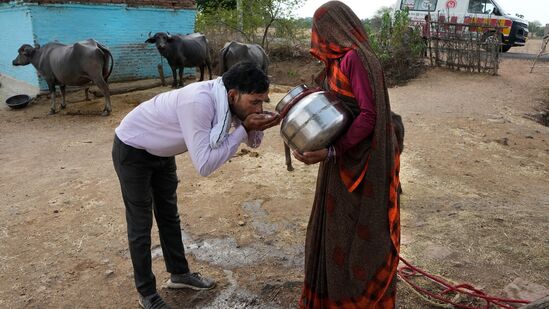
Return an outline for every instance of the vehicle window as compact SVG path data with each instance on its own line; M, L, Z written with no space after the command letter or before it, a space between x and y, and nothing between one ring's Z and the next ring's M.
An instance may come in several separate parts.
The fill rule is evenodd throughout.
M470 0L469 5L468 11L469 13L480 14L492 14L496 13L496 6L489 0Z
M437 4L438 0L402 0L400 9L403 10L407 8L410 10L419 11L435 11Z

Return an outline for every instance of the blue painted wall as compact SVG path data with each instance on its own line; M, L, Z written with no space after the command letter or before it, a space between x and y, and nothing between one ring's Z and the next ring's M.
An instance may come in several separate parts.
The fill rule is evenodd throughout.
M17 67L13 66L12 62L17 56L17 52L20 46L24 44L32 44L33 40L33 34L31 16L30 10L26 7L21 6L12 8L0 5L0 28L2 33L0 36L0 73L16 79L24 81L32 85L38 85L38 78L35 70L33 66Z
M184 9L178 10L149 7L130 7L118 4L109 5L87 4L52 4L46 5L20 4L7 7L0 5L0 12L5 12L14 19L23 14L29 16L32 23L31 29L32 35L27 35L21 38L18 46L9 51L5 51L6 47L0 44L0 57L9 52L12 56L9 61L9 67L18 47L24 43L33 44L33 38L35 43L43 44L56 40L64 44L69 44L90 38L94 39L111 49L115 63L112 74L108 81L119 81L158 77L157 65L160 61L160 56L154 45L144 43L150 32L190 33L194 32L195 17L196 11L192 9ZM12 38L21 30L20 23L3 25L0 29L6 29ZM166 76L171 76L171 70L164 59L164 71ZM10 68L11 74L5 73L17 79L23 79L20 74L14 74L14 69ZM194 74L194 69L187 69L186 73ZM41 89L47 89L45 83L41 82ZM0 72L4 73L4 67L0 66Z

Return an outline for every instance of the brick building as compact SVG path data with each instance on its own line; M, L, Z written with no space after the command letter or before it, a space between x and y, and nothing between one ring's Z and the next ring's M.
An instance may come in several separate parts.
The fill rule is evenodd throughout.
M21 81L36 88L47 89L46 85L41 79L32 65L21 67L12 66L12 61L17 55L18 48L23 44L45 44L52 41L68 44L90 38L97 40L109 48L112 52L115 64L109 81L122 81L158 77L157 65L162 61L154 45L144 43L150 32L190 33L194 31L196 12L195 0L104 0L76 1L42 0L0 0L0 59L0 74L17 81ZM164 59L164 72L171 72Z

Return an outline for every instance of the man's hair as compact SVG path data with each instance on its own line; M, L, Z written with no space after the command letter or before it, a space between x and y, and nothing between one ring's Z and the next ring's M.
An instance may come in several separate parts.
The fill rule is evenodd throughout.
M267 75L254 63L245 61L247 62L239 62L231 67L229 70L222 75L222 80L227 90L235 89L244 94L263 93L267 91L269 87L269 80Z

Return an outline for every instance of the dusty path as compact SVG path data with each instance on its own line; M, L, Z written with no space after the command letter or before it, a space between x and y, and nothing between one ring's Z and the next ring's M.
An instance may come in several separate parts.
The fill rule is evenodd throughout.
M529 62L505 59L498 77L433 70L404 86L389 90L393 109L403 115L406 127L406 141L401 174L405 194L402 198L402 255L419 266L457 281L465 281L502 296L504 287L518 278L525 280L541 294L548 287L549 175L549 129L524 117L549 97L549 70L528 74ZM49 106L46 99L23 110L13 112L3 105L0 109L0 308L137 308L125 231L124 212L117 181L110 158L113 131L123 116L140 102L168 88L155 89L113 96L113 114L109 117L98 116L103 101L70 103L66 111L54 116L46 116ZM186 154L178 157L178 174L181 180L178 192L185 242L193 269L218 279L219 287L209 292L170 291L160 286L167 279L156 231L153 238L154 268L161 294L177 308L293 308L299 295L302 276L303 241L314 190L316 167L297 164L293 173L285 171L283 150L276 128L267 132L264 145L253 151L243 150L209 178L202 178L194 171ZM400 308L427 308L426 304L399 283ZM272 93L272 103L266 107L272 110L285 89Z
M532 61L537 58L537 54L519 53L507 53L501 55L502 59L517 59L532 60ZM537 61L542 62L549 62L549 55L541 55L543 56L539 57Z

